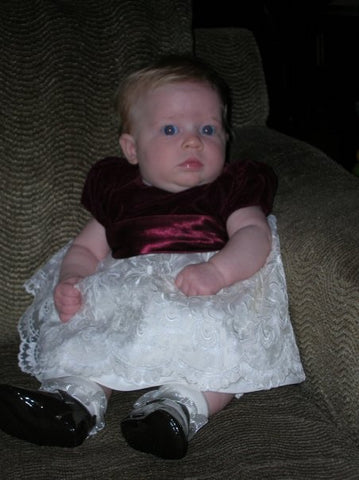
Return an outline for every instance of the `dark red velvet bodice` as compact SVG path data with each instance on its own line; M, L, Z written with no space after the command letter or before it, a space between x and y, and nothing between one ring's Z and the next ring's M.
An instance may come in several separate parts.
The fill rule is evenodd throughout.
M90 171L86 180L82 197L83 204L105 228L108 242L114 258L124 258L140 254L157 253L212 251L222 248L228 239L226 228L226 222L231 213L240 208L256 205L260 206L266 215L270 213L277 184L276 178L272 170L264 164L253 162L238 162L226 166L222 175L214 183L192 188L179 193L172 193L144 184L141 179L138 168L129 164L126 160L116 157L109 157L95 164Z

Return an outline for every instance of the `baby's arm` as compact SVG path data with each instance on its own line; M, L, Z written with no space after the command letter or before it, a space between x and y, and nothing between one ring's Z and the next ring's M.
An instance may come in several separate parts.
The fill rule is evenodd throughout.
M187 296L216 294L221 289L234 283L248 278L258 271L264 264L271 248L271 232L266 218L259 206L242 208L236 211L228 218L227 225L229 240L223 249L216 254L206 263L188 265L176 276L175 285Z
M98 264L109 252L109 248L103 226L94 219L91 219L84 228L74 240L63 260L61 267L59 281L54 291L54 300L61 321L66 322L80 309L82 302L81 292L73 286L82 279L94 273Z

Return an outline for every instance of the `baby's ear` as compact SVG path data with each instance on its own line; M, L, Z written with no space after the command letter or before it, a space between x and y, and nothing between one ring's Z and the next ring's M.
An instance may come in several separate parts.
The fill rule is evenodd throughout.
M120 135L119 142L123 153L126 158L130 164L136 164L138 163L137 156L136 145L134 137L129 134L125 133Z

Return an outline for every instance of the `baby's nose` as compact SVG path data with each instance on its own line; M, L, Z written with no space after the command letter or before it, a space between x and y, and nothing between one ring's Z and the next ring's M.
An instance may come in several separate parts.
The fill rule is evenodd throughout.
M202 141L199 134L195 133L188 133L184 139L183 144L184 147L187 148L189 147L194 148L198 148L202 146Z

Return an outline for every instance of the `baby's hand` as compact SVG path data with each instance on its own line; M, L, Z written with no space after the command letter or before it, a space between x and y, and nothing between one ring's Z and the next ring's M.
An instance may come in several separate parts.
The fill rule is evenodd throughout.
M182 271L180 271L175 280L175 284L179 290L187 296L210 295L214 295L225 286L223 277L222 275L213 264L206 262L204 263L187 265Z
M74 285L82 279L78 277L72 277L66 279L62 281L55 287L54 292L54 298L55 306L58 312L61 321L64 323L68 322L77 312L80 308L82 304L82 297L80 292Z

